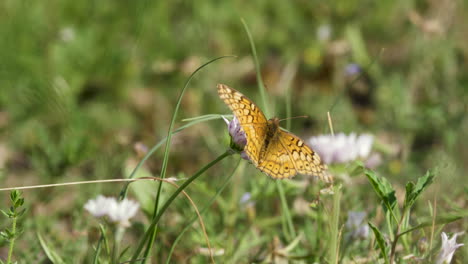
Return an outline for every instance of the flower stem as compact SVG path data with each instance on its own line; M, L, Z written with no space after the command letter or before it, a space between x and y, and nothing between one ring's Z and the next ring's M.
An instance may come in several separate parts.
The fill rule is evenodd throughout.
M400 232L401 226L404 220L407 210L404 210L401 216L401 218L397 225L396 231L395 232L394 239L392 242L391 250L390 255L390 264L393 264L394 262L395 255L396 251L396 247L398 240L401 235Z
M17 221L17 217L13 217L12 222L12 227L11 232L13 235L11 239L10 240L9 250L8 253L7 264L10 264L13 252L16 236L16 229Z
M214 160L209 163L202 168L196 173L184 182L168 199L160 209L157 214L153 219L145 234L144 235L131 259L130 263L134 263L140 254L143 249L144 245L148 239L152 235L157 224L162 216L169 206L182 191L192 182L200 176L207 170L214 165L231 154L230 151L226 151ZM147 245L147 249L143 258L143 263L149 255L149 252L153 245L155 239L151 239Z
M125 227L118 225L114 237L114 243L112 251L112 257L111 263L117 263L119 262L118 258L116 262L116 257L120 250L120 243L123 237Z

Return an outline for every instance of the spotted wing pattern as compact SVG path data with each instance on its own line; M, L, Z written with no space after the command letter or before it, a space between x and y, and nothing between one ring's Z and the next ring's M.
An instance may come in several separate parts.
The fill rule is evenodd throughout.
M298 174L311 175L319 177L323 181L331 183L333 180L331 176L327 171L327 167L321 160L318 154L315 152L308 146L298 137L291 133L281 129L279 129L278 134L278 141L281 146L285 148L291 160L294 164L294 166Z
M279 128L276 134L268 140L268 146L264 149L265 140L267 136L268 122L265 116L259 108L249 99L239 92L219 83L218 88L219 97L227 104L239 121L247 137L247 143L244 150L249 157L252 163L260 170L273 178L278 179L290 178L296 175L297 173L317 176L326 182L332 182L333 180L330 174L326 173L327 166L323 164L319 156L299 138L293 134Z
M220 97L232 111L239 121L246 135L247 143L244 150L254 165L257 166L260 159L260 152L266 137L267 125L267 119L261 110L252 101L236 90L222 84L218 84L218 93Z

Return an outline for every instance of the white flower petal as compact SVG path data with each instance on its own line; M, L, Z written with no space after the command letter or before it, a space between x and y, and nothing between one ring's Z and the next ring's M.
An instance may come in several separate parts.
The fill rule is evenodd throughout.
M84 208L89 212L96 217L108 216L112 222L116 222L123 226L129 226L129 219L133 217L137 213L139 206L137 202L126 199L119 202L113 197L107 197L100 195L96 199L90 200L85 204Z
M334 136L330 135L322 135L310 138L309 143L320 156L325 163L343 163L355 160L359 158L366 158L370 153L374 138L371 134L363 134L359 136L355 133L347 135L343 133L339 133Z
M97 217L101 217L108 214L109 210L116 202L117 201L113 198L108 198L104 196L100 195L95 199L93 200L88 200L88 201L84 206L85 209L94 216Z
M447 233L443 232L442 232L441 236L442 240L442 243L440 252L437 258L435 263L438 264L450 264L456 249L457 249L465 244L457 244L456 239L458 235L457 233L453 235L451 239L448 239Z
M108 215L111 220L112 221L120 224L123 226L128 226L129 224L129 219L133 217L137 213L139 206L140 205L136 202L131 200L126 199L114 204L109 210Z

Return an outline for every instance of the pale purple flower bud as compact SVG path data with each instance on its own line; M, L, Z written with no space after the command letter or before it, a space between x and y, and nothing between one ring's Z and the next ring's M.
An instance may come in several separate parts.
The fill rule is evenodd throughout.
M365 212L361 212L349 211L348 214L348 218L345 224L346 229L348 230L347 237L353 239L364 239L368 237L369 233L369 229L368 225L364 221L367 215Z
M247 143L247 139L245 133L242 128L237 118L235 117L230 121L223 117L223 118L226 123L227 124L229 133L231 137L231 143L230 145L233 150L240 152L242 152L241 155L244 159L248 156L242 151ZM243 157L242 153L244 153Z
M441 250L437 258L435 263L438 264L450 264L453 256L456 250L460 247L464 245L465 244L457 244L456 239L459 234L459 233L454 234L449 240L445 232L442 232L441 236L442 240Z

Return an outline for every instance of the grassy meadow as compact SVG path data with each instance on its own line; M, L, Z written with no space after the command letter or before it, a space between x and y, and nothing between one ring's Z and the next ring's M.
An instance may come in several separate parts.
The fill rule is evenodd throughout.
M468 139L468 2L463 0L341 1L148 1L72 1L68 0L34 1L2 0L0 4L0 188L18 187L64 183L59 186L0 192L0 260L4 263L270 263L443 263L444 235L466 245L457 248L450 263L468 263ZM281 126L302 138L326 160L334 182L332 186L311 176L299 175L291 179L277 180L262 173L230 148L233 143L222 115L231 121L233 114L218 96L217 87L219 83L228 85L250 98L271 118L306 117L281 120ZM358 152L359 144L345 144L337 137L351 134L371 137L368 151ZM117 199L98 217L89 209L100 194ZM134 216L125 208L112 215L113 206L123 206L123 198L139 203ZM312 137L327 135L329 142L323 147L314 147ZM133 182L104 180L142 178Z

